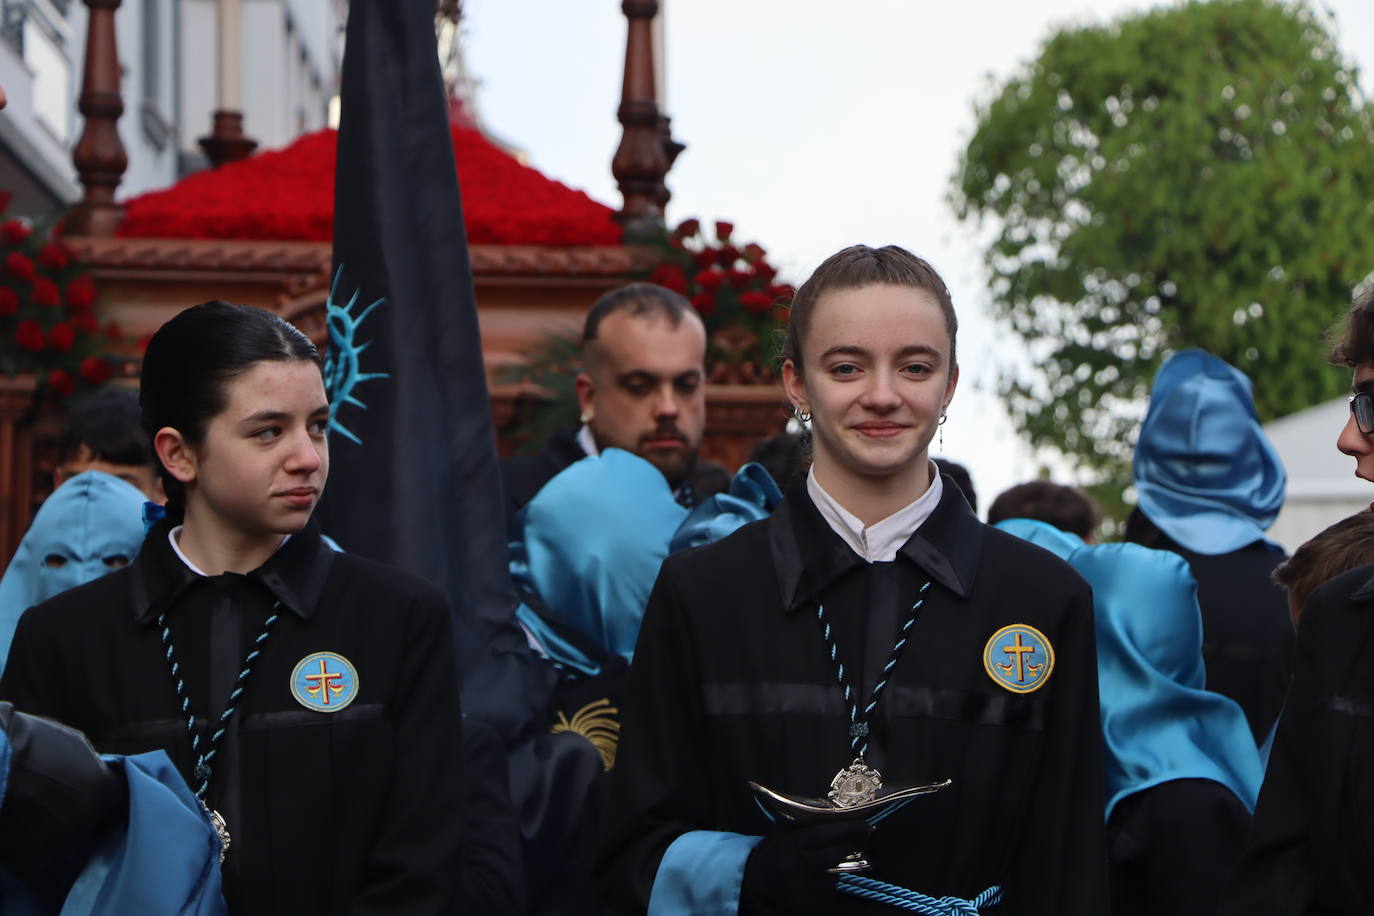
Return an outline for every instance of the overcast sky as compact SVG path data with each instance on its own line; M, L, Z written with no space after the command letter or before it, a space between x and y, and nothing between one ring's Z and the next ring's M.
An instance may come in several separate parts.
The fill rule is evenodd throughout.
M846 0L666 0L666 104L676 138L688 146L669 175L671 223L692 216L733 221L738 239L763 244L787 281L799 283L820 260L849 243L900 244L930 259L944 275L959 311L962 378L945 429L945 454L971 467L982 509L1004 488L1034 476L1041 463L1016 437L994 394L999 363L1016 357L1003 332L987 318L981 258L972 234L955 220L945 199L958 158L973 129L973 103L1031 59L1052 30L1067 24L1102 22L1158 4L1119 0ZM623 70L626 22L616 0L464 0L467 63L478 84L478 107L486 127L501 140L525 151L538 169L614 207L621 202L608 166L621 135L615 118ZM1360 66L1365 96L1374 99L1374 0L1325 0L1343 51Z

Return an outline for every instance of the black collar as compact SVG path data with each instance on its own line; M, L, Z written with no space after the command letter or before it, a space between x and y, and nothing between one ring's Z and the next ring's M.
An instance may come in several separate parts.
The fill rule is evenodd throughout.
M1364 604L1374 603L1374 575L1371 575L1362 585L1350 594L1350 600L1355 603Z
M768 522L770 548L780 584L782 605L789 613L806 605L848 571L865 563L830 527L812 501L803 482L791 487ZM926 572L931 578L962 598L968 596L981 553L984 526L979 522L955 487L946 485L933 513L897 552Z
M256 581L284 606L305 621L313 617L335 553L320 537L317 523L312 519L305 528L295 534L263 564L242 578ZM164 519L151 528L137 557L131 566L132 609L138 624L149 622L174 605L187 590L206 579L189 569L175 553L167 536L175 524Z

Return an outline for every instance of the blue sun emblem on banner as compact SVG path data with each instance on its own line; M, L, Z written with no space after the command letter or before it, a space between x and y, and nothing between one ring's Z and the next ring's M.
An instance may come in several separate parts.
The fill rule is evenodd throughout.
M364 321L387 300L380 298L353 315L359 301L359 291L355 291L345 306L338 306L336 295L343 269L341 264L334 277L326 304L326 320L330 344L329 353L324 365L324 378L327 395L335 408L328 427L359 445L362 441L340 421L338 408L344 404L350 404L366 411L366 404L355 395L356 386L368 381L389 378L389 373L362 372L360 356L373 342L360 340L359 331Z

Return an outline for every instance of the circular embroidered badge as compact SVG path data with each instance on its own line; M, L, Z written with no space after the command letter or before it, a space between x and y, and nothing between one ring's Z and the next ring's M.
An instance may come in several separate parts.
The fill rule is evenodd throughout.
M1048 639L1036 628L1023 624L1012 624L997 630L987 642L982 656L985 669L994 682L1005 689L1017 693L1028 693L1037 690L1047 682L1054 665L1053 649Z
M333 713L343 710L356 698L359 690L359 680L357 672L352 663L337 653L323 651L310 654L297 663L291 674L290 687L293 697L303 706L316 712Z

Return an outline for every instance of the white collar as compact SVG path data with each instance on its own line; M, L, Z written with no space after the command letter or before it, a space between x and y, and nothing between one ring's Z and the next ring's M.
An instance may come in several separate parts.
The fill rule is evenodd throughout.
M889 562L895 559L897 551L930 516L941 498L943 484L936 465L930 461L930 484L925 492L914 501L886 518L866 527L860 519L847 510L825 490L816 479L813 465L807 476L807 491L813 502L827 523L855 553L869 562Z
M599 455L599 449L588 424L583 424L576 435L576 440L588 456L594 457Z
M175 554L190 571L199 576L208 578L208 574L195 565L184 553L179 545L179 538L184 526L178 525L170 530L168 536L169 542ZM274 553L287 543L292 535L287 533L275 549Z

